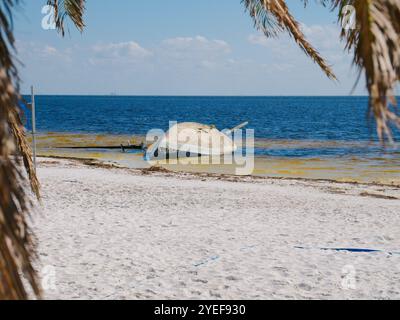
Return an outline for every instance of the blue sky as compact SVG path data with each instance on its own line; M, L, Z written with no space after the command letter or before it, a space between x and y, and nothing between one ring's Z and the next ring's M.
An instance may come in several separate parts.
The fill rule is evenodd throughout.
M292 0L288 2L310 40L332 65L339 79L337 83L328 80L313 62L285 35L277 39L267 39L253 28L253 23L239 0L168 0L141 1L133 0L88 0L85 18L87 26L82 35L69 23L70 33L63 39L53 30L44 30L41 25L44 15L40 12L46 0L25 1L14 20L19 60L25 65L20 68L23 92L27 92L30 85L34 84L40 94L108 94L112 92L133 95L348 95L354 83L356 72L351 66L351 57L343 51L343 44L339 40L339 29L336 23L336 15L327 9L313 3L305 10L301 0ZM355 94L366 94L360 84Z

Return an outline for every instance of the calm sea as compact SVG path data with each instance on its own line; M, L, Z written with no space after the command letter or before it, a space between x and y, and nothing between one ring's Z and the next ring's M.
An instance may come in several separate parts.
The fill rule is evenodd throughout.
M42 133L49 132L124 134L144 135L152 128L168 129L169 121L191 121L216 125L218 129L230 128L244 121L249 121L249 128L254 129L256 138L261 141L267 139L277 142L270 147L258 147L256 153L261 155L297 157L328 156L350 156L354 155L370 157L379 156L390 157L399 156L399 150L381 148L377 142L374 121L368 121L367 112L368 99L364 97L205 97L109 96L36 96L37 112L37 130ZM400 141L400 135L397 130L395 137ZM30 121L28 116L28 130Z

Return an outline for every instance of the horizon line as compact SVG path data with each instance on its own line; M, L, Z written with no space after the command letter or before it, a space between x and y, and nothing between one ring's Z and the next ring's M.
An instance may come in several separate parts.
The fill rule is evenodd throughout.
M185 95L179 94L76 94L66 93L68 94L59 93L55 94L51 93L50 94L46 93L36 93L35 96L87 96L110 97L370 97L366 94L362 95L322 95L324 94L318 95L295 95L297 94L289 95L280 95L276 94L266 95L233 95L223 94L219 95L211 94L210 95L204 94L189 94ZM21 95L26 96L30 96L32 93L21 93Z

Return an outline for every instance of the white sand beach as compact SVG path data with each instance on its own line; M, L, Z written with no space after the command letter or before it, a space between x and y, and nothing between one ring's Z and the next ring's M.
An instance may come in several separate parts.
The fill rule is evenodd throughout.
M79 161L41 158L38 173L42 186L43 202L34 216L34 229L39 241L40 265L47 270L54 270L54 284L46 287L45 298L52 299L315 299L400 299L400 189L388 186L335 183L337 182L200 175L180 173L157 172L89 166ZM319 248L360 248L379 249L385 252L356 252L324 250Z

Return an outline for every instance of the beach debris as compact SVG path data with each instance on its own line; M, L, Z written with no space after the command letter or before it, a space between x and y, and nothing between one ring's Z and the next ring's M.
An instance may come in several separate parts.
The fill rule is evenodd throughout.
M121 168L121 167L113 163L98 161L100 160L90 159L84 159L82 162L84 165L96 167L100 168L104 168L108 169L113 168Z
M361 195L359 196L368 197L372 197L381 199L394 200L400 200L400 199L396 197L383 194L371 193L367 192L363 192L359 194Z
M214 256L213 256L205 260L194 264L195 267L198 267L209 263L217 260L221 257L217 255L216 255Z
M160 166L150 166L152 167L141 169L142 173L157 172L166 173L170 173L171 171Z
M333 251L342 252L361 253L385 253L391 255L400 255L400 252L394 252L386 251L378 249L358 248L337 248L317 247L308 247L296 246L293 248L300 249L312 250Z
M120 149L123 153L127 150L142 150L146 147L143 143L134 145L129 143L130 144L125 145L121 144L118 146L103 146L99 145L85 146L71 146L59 147L55 147L55 149L109 149L113 149L117 150Z

